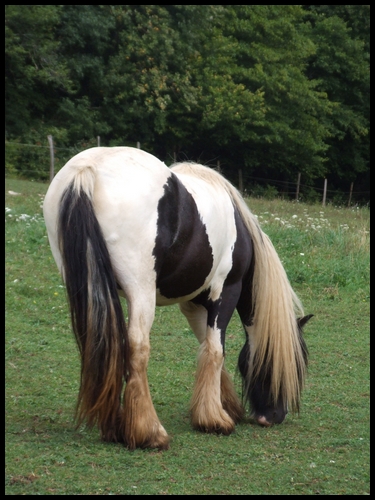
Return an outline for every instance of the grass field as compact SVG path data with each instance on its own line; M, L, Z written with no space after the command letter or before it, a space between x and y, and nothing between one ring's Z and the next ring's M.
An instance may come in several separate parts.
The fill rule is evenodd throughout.
M274 243L294 288L302 300L306 314L315 314L304 330L310 354L309 371L299 416L289 415L282 425L267 429L243 422L231 436L206 435L193 431L189 423L188 407L194 379L197 342L177 307L158 308L151 335L150 388L159 417L172 439L169 451L141 450L129 451L121 445L102 443L97 430L75 429L73 417L79 382L79 360L70 325L64 290L49 248L41 208L47 185L28 181L6 179L6 230L6 494L190 494L369 494L369 315L369 209L297 204L281 200L249 199L249 205ZM244 341L242 328L236 314L230 323L227 335L227 366L234 375L238 353Z

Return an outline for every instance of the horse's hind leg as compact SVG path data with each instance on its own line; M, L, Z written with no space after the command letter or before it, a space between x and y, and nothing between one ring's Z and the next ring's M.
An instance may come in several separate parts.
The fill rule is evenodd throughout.
M152 402L147 377L147 369L150 351L149 335L154 317L155 305L154 292L134 300L128 296L129 320L130 364L130 368L124 395L123 425L124 429L124 440L129 449L134 449L138 447L145 448L149 447L163 449L167 449L169 445L169 439L167 433L159 420Z
M231 378L224 366L224 347L221 342L226 333L208 325L208 309L202 305L189 302L180 305L180 309L186 317L201 346L199 352L195 386L191 404L191 418L193 427L208 432L220 432L226 434L232 433L235 424L243 418L243 408L237 395ZM210 308L214 304L210 300Z

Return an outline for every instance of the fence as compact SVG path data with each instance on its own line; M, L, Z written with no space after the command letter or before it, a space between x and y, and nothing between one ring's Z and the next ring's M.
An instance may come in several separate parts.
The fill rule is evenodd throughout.
M353 197L368 198L370 191L354 191L354 182L350 184L349 191L329 190L327 179L322 179L322 188L318 187L316 181L314 186L301 183L301 176L299 172L295 181L282 181L274 179L255 177L243 172L241 168L237 172L237 177L234 177L233 171L227 172L223 170L218 159L216 168L232 181L244 195L259 196L273 198L280 196L296 201L300 201L302 193L302 199L311 199L311 193L314 192L315 201L321 200L322 206L326 205L327 201L340 198L341 203L350 207ZM72 156L89 147L100 146L100 135L94 140L82 144L82 148L73 148L55 147L52 136L48 135L48 145L36 144L26 144L18 142L5 141L6 159L6 173L13 174L44 181L53 179L55 174ZM35 164L39 160L40 167L36 168L18 168L14 164L14 159L22 156L24 161L29 159L29 164ZM14 153L18 148L29 148L29 151L37 151L37 154L20 154ZM49 172L46 168L47 158L47 148L49 152ZM302 190L310 192L310 196L303 195ZM136 142L136 147L141 148L140 142ZM176 161L176 156L174 152L172 160ZM8 153L11 148L14 155ZM59 158L55 157L58 152Z
M353 195L369 195L370 191L354 191L354 183L351 181L349 191L340 191L332 189L328 189L328 182L326 178L322 180L322 187L318 187L316 182L314 186L301 183L301 173L298 173L296 182L290 181L282 181L273 179L256 177L248 175L246 175L246 182L244 181L242 171L238 170L238 185L241 192L246 194L247 190L243 188L244 184L250 184L250 181L256 181L256 183L266 184L270 195L267 194L267 189L263 191L263 196L270 197L281 196L291 200L300 201L302 187L306 190L311 190L317 193L316 199L320 196L322 202L322 206L325 206L329 198L340 198L344 204L347 199L347 207L351 206ZM258 190L260 195L262 195L262 190L256 189L252 189L249 194L256 195ZM269 185L278 187L272 189Z

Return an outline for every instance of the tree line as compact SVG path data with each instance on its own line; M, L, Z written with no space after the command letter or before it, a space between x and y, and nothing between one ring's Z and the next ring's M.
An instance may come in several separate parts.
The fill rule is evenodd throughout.
M236 180L238 169L242 169L245 177L291 181L301 174L303 184L311 188L324 177L338 190L348 191L352 181L359 196L365 200L369 197L369 109L370 7L358 5L320 6L170 5L7 5L5 9L5 74L6 166L9 172L26 173L32 163L48 179L48 169L42 169L37 149L14 147L18 144L46 144L47 135L53 135L56 146L77 150L96 145L98 135L105 146L141 144L142 148L154 154L169 164L174 160L192 160L215 166L220 162L221 170L230 180Z

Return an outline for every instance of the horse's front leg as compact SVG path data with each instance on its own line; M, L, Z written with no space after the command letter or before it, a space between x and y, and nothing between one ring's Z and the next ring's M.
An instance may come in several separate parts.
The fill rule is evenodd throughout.
M220 340L220 333L218 329L208 327L206 338L199 348L197 371L196 374L194 390L190 406L192 426L196 429L206 432L215 432L225 434L230 434L234 429L235 423L226 410L224 410L221 399L221 374L224 362L223 349Z
M213 301L203 295L198 299L200 307L194 311L194 307L183 306L181 309L187 317L201 344L199 351L195 385L190 407L191 411L191 419L193 427L202 431L229 434L234 430L235 424L241 420L243 415L243 409L230 378L224 367L224 347L225 331L234 310L239 292L238 286L224 288L221 296L218 300ZM203 338L202 323L203 316L206 318L206 332ZM207 310L207 315L202 314L203 308Z
M159 420L152 402L147 375L147 369L150 351L149 334L154 317L154 306L152 298L141 303L142 310L129 301L129 332L130 354L130 367L124 395L123 423L124 435L124 440L129 449L142 448L149 448L167 449L169 445L169 437Z

